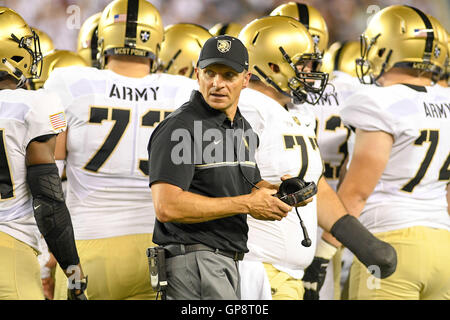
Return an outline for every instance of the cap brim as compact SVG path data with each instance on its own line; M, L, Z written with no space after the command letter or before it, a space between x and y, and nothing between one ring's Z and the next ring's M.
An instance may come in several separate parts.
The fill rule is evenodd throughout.
M237 72L240 73L244 70L244 66L243 66L238 63L228 60L230 59L220 58L209 58L211 59L207 59L200 61L199 60L198 67L202 69L213 64L222 64L230 67Z

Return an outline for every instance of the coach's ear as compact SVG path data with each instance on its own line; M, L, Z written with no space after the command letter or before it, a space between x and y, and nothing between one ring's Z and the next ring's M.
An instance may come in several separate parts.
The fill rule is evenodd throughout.
M245 70L244 71L244 77L243 84L243 88L247 88L252 74L250 74L252 73Z

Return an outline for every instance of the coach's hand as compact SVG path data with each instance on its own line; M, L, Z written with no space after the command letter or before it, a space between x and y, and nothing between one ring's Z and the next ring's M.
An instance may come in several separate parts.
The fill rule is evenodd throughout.
M247 205L249 214L254 218L260 220L280 220L288 215L286 214L291 211L292 207L288 205L273 195L277 192L275 189L271 189L263 187L259 189L254 189L249 195Z

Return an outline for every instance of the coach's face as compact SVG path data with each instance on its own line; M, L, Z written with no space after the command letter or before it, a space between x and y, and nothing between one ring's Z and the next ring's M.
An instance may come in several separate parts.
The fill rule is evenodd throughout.
M213 64L201 69L197 68L196 73L199 85L199 90L202 94L205 100L212 108L224 112L232 120L235 114L241 90L247 87L251 74L245 70L240 73L237 72L232 68L228 66L220 64Z

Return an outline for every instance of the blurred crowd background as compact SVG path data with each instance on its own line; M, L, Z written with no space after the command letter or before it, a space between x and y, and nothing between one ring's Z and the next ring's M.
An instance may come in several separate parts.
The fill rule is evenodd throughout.
M79 29L84 21L90 16L103 10L110 0L0 0L0 6L4 6L14 9L26 20L29 25L45 32L51 37L57 49L76 50L76 42ZM395 4L404 4L414 6L435 17L450 31L450 0L354 0L305 0L300 2L310 4L321 12L327 23L330 35L330 44L335 41L356 40L364 30L372 15L384 7ZM290 2L287 0L148 0L159 9L165 26L176 23L184 22L200 24L208 29L218 23L224 23L235 22L244 25L257 18L267 15L280 4Z

